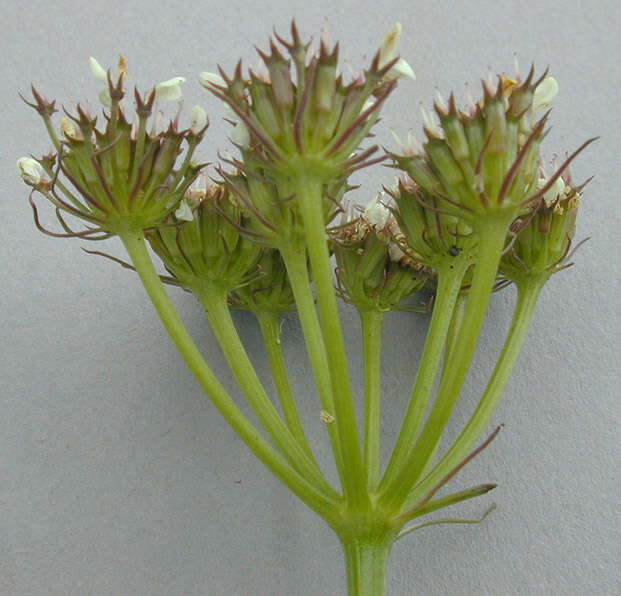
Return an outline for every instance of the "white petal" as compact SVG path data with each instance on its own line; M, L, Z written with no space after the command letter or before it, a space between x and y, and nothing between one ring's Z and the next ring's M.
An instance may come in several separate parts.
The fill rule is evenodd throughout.
M111 96L108 88L101 90L98 95L98 97L103 106L110 107L112 103L112 101Z
M379 195L367 205L364 215L365 219L379 231L383 229L387 224L391 216L391 212L380 202L381 195Z
M558 82L553 77L548 76L536 87L533 98L533 109L537 111L541 110L548 106L553 100L557 94L559 89Z
M416 78L415 74L412 68L403 58L399 58L399 59L395 64L388 72L385 76L385 79L390 80L394 80L400 78L406 77L415 80Z
M210 84L222 87L227 87L226 83L222 77L218 74L204 71L199 74L200 83L205 86L208 84Z
M390 242L388 246L388 253L391 260L398 263L404 258L408 256L406 254L396 242Z
M203 170L186 191L186 199L190 204L197 205L206 196L209 182Z
M423 125L429 132L438 137L443 137L443 133L440 127L437 119L434 113L430 113L421 103L420 109L423 120Z
M238 122L233 129L231 135L231 140L235 143L244 147L248 146L250 139L250 135L248 130L246 126L243 122Z
M154 114L152 119L151 136L155 137L161 132L160 128L164 121L164 114L162 110L157 110Z
M240 120L238 115L233 109L227 102L222 102L223 109L227 118L232 121L237 122Z
M175 77L160 83L155 86L155 93L156 91L155 99L158 101L175 101L182 98L182 94L180 84L184 82L186 78L180 77Z
M23 157L17 160L17 166L24 182L30 185L37 185L41 180L43 173L43 169L37 161L29 157Z
M394 26L390 33L385 36L379 51L379 68L381 68L390 62L395 57L401 34L401 25L398 21Z
M89 57L89 63L90 69L94 77L107 85L108 80L107 73L105 69L101 65L94 57Z
M559 177L550 188L544 193L543 198L546 206L550 206L559 196L562 196L565 190L565 184L561 177ZM548 180L544 178L542 182L541 178L539 182L541 188L547 184Z
M204 129L208 122L207 114L203 108L199 105L195 105L192 109L190 114L191 126L191 130L194 134L198 134Z
M395 131L391 129L391 133L401 151L404 155L413 156L413 155L422 154L424 150L422 145L415 136L413 130L411 129L408 130L408 134L407 141L403 142L399 136L397 135Z
M179 204L178 208L175 211L175 217L179 220L188 221L193 221L194 217L192 210L186 200L182 200Z

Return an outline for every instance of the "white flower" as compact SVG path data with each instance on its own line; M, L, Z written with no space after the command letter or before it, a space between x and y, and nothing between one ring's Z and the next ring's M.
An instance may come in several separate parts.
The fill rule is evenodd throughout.
M193 205L197 205L204 199L208 192L210 186L209 181L204 171L201 171L194 182L188 188L185 193L186 201Z
M35 159L28 157L23 157L17 160L17 166L21 176L25 183L32 186L36 186L40 183L44 173L43 169L39 163Z
M111 99L109 91L107 72L95 58L91 56L89 59L89 64L91 72L96 79L105 85L105 88L100 91L98 96L100 101L104 106L109 107L111 106Z
M410 65L403 58L399 58L395 64L388 72L385 76L385 79L392 80L405 77L410 78L414 80L416 79L415 73Z
M367 205L364 213L364 217L368 223L375 227L378 232L384 229L390 220L392 214L381 201L382 195L380 194Z
M558 81L549 75L535 88L533 99L533 109L537 112L547 107L553 100L557 94L559 89Z
M548 207L552 205L556 199L564 195L566 187L565 183L561 176L559 176L550 188L544 193L543 198L545 205ZM538 188L541 189L548 183L549 177L542 172L538 181Z
M199 105L195 105L192 109L190 115L191 126L191 130L193 134L198 134L207 126L208 122L208 118L206 113L204 109Z
M158 101L175 101L182 98L182 91L179 85L187 80L183 77L173 77L171 79L161 82L155 86L155 99Z
M245 124L240 119L236 112L225 102L223 105L228 119L234 123L234 127L231 133L231 139L234 143L243 147L249 146L250 138L250 134ZM207 88L211 85L221 87L228 87L225 81L219 74L204 71L199 74L201 85Z
M95 58L91 56L89 59L89 65L92 73L95 78L100 81L107 85L108 79L107 72Z
M401 34L401 24L397 22L394 26L390 33L385 36L379 51L379 55L378 68L383 68L395 58ZM385 79L392 80L403 77L407 77L415 79L415 73L411 67L403 58L399 58L395 64L391 68L385 76Z
M203 86L210 84L222 87L227 87L226 83L222 77L218 74L204 71L199 74L200 81Z
M243 147L249 146L250 138L250 134L244 122L240 120L240 118L230 105L225 102L222 103L228 119L234 123L234 127L231 133L231 139L234 143Z
M188 204L186 200L182 200L179 204L178 208L175 211L175 217L179 220L187 221L191 221L195 218L191 208Z
M240 121L235 125L231 134L231 139L234 143L243 147L248 147L250 140L250 135L248 130L245 124Z
M401 153L406 156L420 155L425 151L420 141L415 137L413 129L409 129L406 142L401 140L394 130L390 131L400 149Z

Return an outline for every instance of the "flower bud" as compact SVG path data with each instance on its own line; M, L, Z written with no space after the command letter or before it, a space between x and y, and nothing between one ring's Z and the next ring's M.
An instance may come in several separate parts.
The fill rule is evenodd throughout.
M89 57L89 65L92 73L95 78L106 85L107 85L108 79L107 73L105 69L101 65L94 57Z
M510 250L503 257L500 267L501 274L510 280L518 282L536 277L543 277L547 279L550 275L567 267L566 263L574 235L576 217L584 185L577 187L573 185L569 172L565 170L543 195L539 203L532 208L530 212L522 216L513 223L511 230L514 237ZM540 188L548 187L549 177L541 169L539 184Z
M42 181L43 173L43 169L37 160L29 157L23 157L17 160L17 166L22 178L27 185L36 186Z
M533 107L535 111L540 111L548 107L558 93L559 87L558 82L553 77L549 76L543 79L535 88L533 100Z
M401 235L396 221L388 209L375 198L365 210L363 215L357 219L352 219L351 213L346 215L346 221L332 234L333 248L337 264L338 289L343 299L351 303L361 312L369 310L386 311L395 309L410 296L423 287L427 279L418 263L412 260L398 247L397 240Z
M234 308L249 310L256 312L267 312L280 313L293 310L295 302L292 289L290 285L285 265L279 252L274 249L264 249L257 264L254 276L245 284L238 287L231 296L231 303Z
M80 137L76 128L65 116L61 120L61 131L64 137L69 141L73 141L80 140Z
M226 88L227 85L223 78L219 74L204 71L199 74L199 79L202 85L205 86L209 84L221 87Z
M450 264L459 255L473 253L477 244L477 240L468 224L462 219L450 214L438 211L438 199L407 177L401 177L397 188L390 189L390 194L396 205L394 216L403 235L403 240L398 244L408 257L424 267L435 269L442 263Z
M166 268L178 281L181 286L197 294L207 287L221 291L227 294L253 277L257 272L256 267L261 251L259 246L242 233L245 223L245 219L240 210L232 201L226 188L219 186L211 186L206 195L193 210L184 199L175 213L177 225L166 225L147 232L147 237L155 253L159 256Z
M378 67L383 68L393 61L396 55L401 35L401 24L397 22L394 26L390 33L385 36L379 51L379 56ZM392 80L404 77L415 79L415 74L412 68L403 58L399 58L385 75L384 78L387 80Z

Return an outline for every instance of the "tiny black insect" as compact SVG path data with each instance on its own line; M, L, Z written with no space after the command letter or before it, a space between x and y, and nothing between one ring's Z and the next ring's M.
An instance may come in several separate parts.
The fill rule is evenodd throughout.
M459 255L461 249L455 245L452 245L449 250L450 255L455 257Z

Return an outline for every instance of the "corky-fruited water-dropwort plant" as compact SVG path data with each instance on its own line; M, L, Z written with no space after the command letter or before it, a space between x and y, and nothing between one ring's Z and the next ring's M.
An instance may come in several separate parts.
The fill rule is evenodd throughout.
M201 72L200 83L224 103L237 156L227 158L210 174L192 158L209 125L203 108L195 106L186 121L181 111L165 122L160 102L181 100L181 76L129 95L125 59L121 59L117 72L105 70L91 57L91 71L102 83L100 115L81 103L55 123L56 105L32 87L32 99L25 100L41 115L54 148L48 155L17 160L24 182L32 188L30 199L37 228L52 236L97 240L118 236L147 292L180 354L215 406L254 454L296 495L333 528L344 548L349 595L384 595L386 566L392 543L414 530L429 524L470 520L418 520L427 514L488 492L496 485L485 484L437 497L437 493L494 438L498 429L477 446L504 389L523 341L540 291L552 274L569 266L576 214L584 187L573 185L567 166L588 142L555 167L544 166L540 152L557 83L550 76L500 76L483 81L483 98L459 108L453 96L435 101L433 115L423 110L425 143L410 141L390 154L366 143L386 101L401 78L415 78L411 66L397 55L400 24L387 35L368 67L349 79L339 71L339 46L303 42L294 23L290 38L275 37L259 68L245 76L240 62L232 74ZM429 329L403 421L387 467L381 469L381 340L383 319L423 288L432 293ZM454 443L443 454L438 447L469 369L491 293L512 282L518 290L511 328L488 383L472 416ZM314 399L314 395L293 395L279 334L282 312L297 310L318 395L317 413L324 422L341 485L332 487L319 466L298 411L298 399ZM204 359L170 301L163 282L179 286L196 296L258 424L246 417ZM356 308L360 315L364 364L364 409L356 413L338 302L339 297ZM277 394L271 396L255 371L230 313L233 308L250 310L260 324ZM399 171L398 182L362 208L347 202L351 173L383 161ZM41 195L53 206L60 228L53 232L40 224L35 196ZM162 260L169 276L158 275L148 247ZM358 433L357 416L363 415L362 433ZM86 224L75 230L75 218Z

